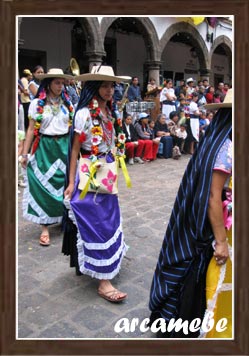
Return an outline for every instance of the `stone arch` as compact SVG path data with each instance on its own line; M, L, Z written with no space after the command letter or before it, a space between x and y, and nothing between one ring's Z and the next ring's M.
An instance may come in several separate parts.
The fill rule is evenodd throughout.
M136 25L144 39L146 47L147 52L147 56L146 60L151 61L159 61L161 55L158 36L155 28L154 25L151 20L147 17L131 17L136 21ZM104 17L101 22L100 29L102 37L102 41L104 44L104 40L108 29L114 21L118 19L120 17Z
M100 25L98 21L97 17L79 17L78 20L81 24L83 30L85 34L85 37L87 41L87 51L102 52L104 52L104 49L101 34Z
M203 72L210 70L211 63L207 47L206 46L205 42L200 34L195 27L190 24L186 22L181 21L171 25L165 32L163 36L160 41L160 46L161 56L163 53L164 49L166 45L170 40L173 36L180 32L188 33L190 37L191 44L195 47L196 52L198 56L200 67L200 71Z
M223 35L219 36L218 36L213 43L211 48L210 55L211 59L212 59L213 54L215 50L218 46L222 46L225 52L228 57L230 62L231 62L232 54L232 42L227 36Z

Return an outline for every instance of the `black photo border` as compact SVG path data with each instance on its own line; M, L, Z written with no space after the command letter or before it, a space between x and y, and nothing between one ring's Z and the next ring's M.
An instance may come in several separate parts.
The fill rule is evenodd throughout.
M249 123L247 107L248 99L248 66L249 60L248 29L249 2L245 0L221 0L217 1L195 0L125 0L98 0L1 0L0 9L1 18L0 25L0 69L1 77L0 96L2 105L1 110L1 161L3 165L0 177L1 235L0 263L1 307L1 313L0 346L2 355L143 355L249 355L248 330L248 302L249 298L247 276L248 264L247 260L248 252L248 186L249 168L247 138L249 131ZM145 340L71 340L15 340L15 295L16 291L15 240L16 229L15 172L16 168L15 145L16 130L15 111L16 68L15 57L16 16L27 15L58 15L140 15L144 16L153 15L196 15L234 15L235 41L234 47L235 75L233 79L233 86L235 94L235 123L234 128L235 146L235 235L236 243L235 266L235 340Z

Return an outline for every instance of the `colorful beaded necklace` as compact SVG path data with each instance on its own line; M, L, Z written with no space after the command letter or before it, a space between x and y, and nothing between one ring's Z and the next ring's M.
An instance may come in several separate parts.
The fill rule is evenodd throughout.
M91 130L92 137L91 140L92 145L91 146L91 154L95 156L99 155L99 146L103 139L104 140L109 150L110 148L111 150L113 131L113 125L116 132L117 140L116 138L117 155L120 156L124 155L125 151L125 135L122 130L122 123L121 119L115 120L111 115L111 111L107 106L107 117L104 117L99 107L96 97L94 97L91 101L88 106L92 120L93 126ZM85 141L86 137L85 133L82 133L79 139L81 143Z
M36 112L36 120L34 128L34 136L38 136L41 125L41 124L43 117L43 113L46 100L47 96L45 89L43 89L40 93L38 97L37 107ZM61 95L61 99L60 98L59 103L62 104L63 101L64 103L67 108L68 108L69 112L69 119L68 123L69 127L72 125L72 121L74 113L74 110L69 98L68 94L66 92L62 91ZM60 109L60 104L58 109ZM62 99L62 102L60 102L60 99L61 101Z

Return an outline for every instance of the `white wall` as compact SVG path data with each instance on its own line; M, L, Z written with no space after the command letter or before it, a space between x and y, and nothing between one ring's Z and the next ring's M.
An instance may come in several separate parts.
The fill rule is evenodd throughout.
M20 27L20 38L25 40L22 48L27 49L45 51L47 54L47 69L57 67L64 69L69 66L71 55L71 33L72 23L60 22L37 17L28 17L30 18L23 17Z

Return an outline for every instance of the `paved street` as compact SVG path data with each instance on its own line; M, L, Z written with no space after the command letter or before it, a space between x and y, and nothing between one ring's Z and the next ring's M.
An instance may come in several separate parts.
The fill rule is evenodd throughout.
M61 253L62 237L60 226L55 225L50 229L51 245L47 247L40 246L38 240L40 233L40 226L23 220L21 211L22 187L18 199L18 338L25 338L136 338L149 338L154 336L150 331L142 334L139 329L132 333L115 333L114 328L115 323L121 318L138 318L142 320L149 316L148 303L150 285L165 231L181 178L190 157L184 154L179 160L167 159L158 159L154 162L128 167L133 187L129 189L125 187L124 179L120 174L119 183L119 193L125 238L129 249L124 259L120 273L113 281L115 287L128 293L128 298L121 304L110 303L97 295L97 281L87 276L76 276L75 269L69 267L69 258Z

